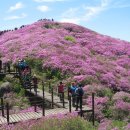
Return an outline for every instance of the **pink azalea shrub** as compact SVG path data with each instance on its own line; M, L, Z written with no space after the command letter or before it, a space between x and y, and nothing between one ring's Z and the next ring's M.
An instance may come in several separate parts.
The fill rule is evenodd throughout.
M100 120L104 119L104 114L102 112L104 108L105 110L108 101L108 97L95 97L94 106L95 104L95 116L98 121L102 121ZM88 96L88 98L86 100L86 105L90 107L91 109L92 105L92 96ZM84 101L85 103L85 100Z
M126 98L130 99L130 94L122 91L115 93L112 98L114 101L120 100L124 100Z
M83 27L74 24L54 22L50 21L39 21L24 27L15 31L10 31L0 36L0 55L3 62L12 61L10 62L16 63L18 60L23 58L28 59L28 58L41 60L41 67L45 69L45 68L58 69L63 73L68 73L66 74L74 75L74 79L76 79L79 81L90 84L93 82L101 84L101 83L108 87L112 88L116 88L119 90L125 90L130 89L130 77L129 73L130 67L130 45L128 42L113 38L108 36L102 35ZM69 39L65 37L69 37Z
M130 111L130 103L125 102L121 100L118 100L115 104L115 108L118 109L128 111ZM119 114L120 114L120 113L119 112Z
M98 130L106 130L110 129L112 121L110 120L106 120L102 122L101 122L98 127Z
M85 94L89 94L89 95L93 93L96 93L94 94L100 97L104 97L106 96L110 98L111 98L113 94L111 90L111 89L108 88L102 85L98 84L93 84L91 85L85 85L83 88L83 89L85 93Z
M119 100L115 102L113 108L112 106L113 114L113 119L116 119L128 121L130 120L130 103L122 101L123 100Z
M120 119L127 120L128 122L130 115L130 94L125 92L118 92L112 97L114 98L112 98L114 102L113 111L113 117L116 119Z

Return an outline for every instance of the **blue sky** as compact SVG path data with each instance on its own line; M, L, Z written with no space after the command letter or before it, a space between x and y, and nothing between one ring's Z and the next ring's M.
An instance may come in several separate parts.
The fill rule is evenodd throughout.
M0 30L8 29L12 29L19 26L33 23L42 18L42 19L45 18L49 19L53 18L55 21L68 22L75 23L86 27L102 34L107 35L124 40L129 41L130 41L130 0L1 0L0 5Z

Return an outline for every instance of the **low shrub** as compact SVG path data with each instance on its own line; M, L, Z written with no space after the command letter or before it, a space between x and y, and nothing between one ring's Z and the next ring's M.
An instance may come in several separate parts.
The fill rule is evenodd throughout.
M65 40L70 41L74 43L76 42L75 38L72 36L65 36L64 38Z

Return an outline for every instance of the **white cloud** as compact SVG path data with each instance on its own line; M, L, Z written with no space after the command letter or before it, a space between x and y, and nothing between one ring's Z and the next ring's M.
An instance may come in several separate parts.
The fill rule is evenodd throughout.
M65 1L67 0L33 0L36 2L58 2Z
M67 17L71 18L75 16L75 13L76 15L79 10L79 8L71 8L69 9L62 14L62 17Z
M20 9L24 7L23 3L21 2L16 3L13 7L12 5L9 9L9 12L13 12L12 11Z
M80 23L82 21L88 21L95 16L96 16L102 12L108 7L111 0L101 0L99 4L100 5L92 6L84 6L76 8L71 8L63 13L62 16L61 21L65 22L70 21L72 21L74 23Z
M92 17L96 16L108 8L109 4L111 0L101 0L100 4L96 6L87 6L83 8L87 11L86 12L84 16L83 15L83 20L86 21L90 20Z
M79 24L80 23L80 19L74 15L77 14L77 13L79 9L80 8L71 8L69 9L62 14L62 19L59 21L64 22L72 23Z
M49 11L49 7L44 5L40 6L39 6L36 8L42 12L46 12Z
M21 15L17 16L17 15L7 17L3 20L12 20L21 19L27 17L27 14L23 13Z
M60 22L64 22L71 23L79 24L80 23L80 19L76 18L64 18L60 20Z
M101 14L102 13L107 10L109 10L113 8L126 8L130 7L130 5L127 0L122 0L118 1L114 0L96 0L96 2L99 2L95 5L91 5L87 6L85 5L73 8L71 8L64 12L61 17L60 21L63 22L69 22L76 23L80 24L81 22L85 22L89 21L94 18Z

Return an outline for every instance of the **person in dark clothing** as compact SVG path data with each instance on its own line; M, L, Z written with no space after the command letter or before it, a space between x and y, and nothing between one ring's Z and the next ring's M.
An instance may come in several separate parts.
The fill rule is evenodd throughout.
M75 91L77 87L77 84L74 82L72 82L72 84L70 88L70 90L72 97L72 103L73 107L75 107L76 101L76 96Z
M82 110L82 99L84 92L82 88L83 87L82 84L79 84L78 89L77 87L75 91L76 95L76 100L77 98L76 103L76 111L77 111L79 106L80 106L80 110Z
M26 61L22 59L23 60L19 60L18 65L18 66L20 70L20 71L24 71L24 70L27 66L27 65Z
M58 94L61 102L63 99L64 87L63 83L61 81L58 87Z

